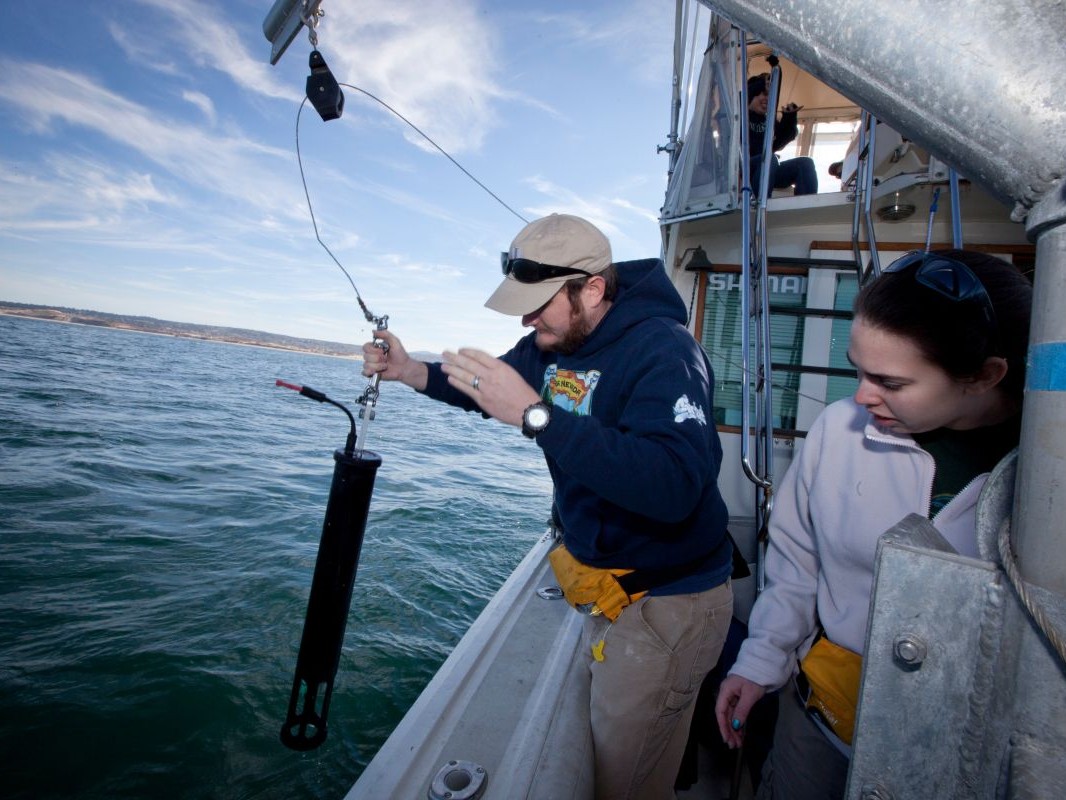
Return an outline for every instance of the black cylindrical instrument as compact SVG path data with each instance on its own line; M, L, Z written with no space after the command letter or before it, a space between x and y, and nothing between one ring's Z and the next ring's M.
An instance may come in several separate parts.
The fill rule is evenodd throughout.
M365 450L352 453L338 449L334 455L336 464L325 516L287 715L280 734L281 740L290 749L305 751L319 746L326 739L328 711L334 682L339 663L355 577L375 478L382 459L376 454Z

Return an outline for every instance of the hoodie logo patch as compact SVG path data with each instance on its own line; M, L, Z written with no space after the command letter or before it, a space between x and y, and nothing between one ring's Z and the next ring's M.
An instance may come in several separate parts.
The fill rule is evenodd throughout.
M599 370L579 371L560 369L555 365L550 365L545 372L542 396L555 406L578 415L589 415L593 393L601 375Z
M691 402L686 395L682 395L675 403L673 407L674 419L675 423L681 423L692 418L702 425L706 425L706 419L704 411L701 406L696 405Z

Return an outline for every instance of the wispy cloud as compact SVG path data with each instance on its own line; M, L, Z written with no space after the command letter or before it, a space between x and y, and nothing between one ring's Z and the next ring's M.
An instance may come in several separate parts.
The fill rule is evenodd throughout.
M586 14L579 3L566 12L544 13L531 8L524 12L542 35L550 35L576 48L601 50L606 56L616 58L620 68L644 80L660 81L665 67L669 71L672 30L662 25L664 10L661 4L649 3L644 0L622 0L613 4L613 12L606 16Z
M612 198L610 201L613 206L626 211L646 221L658 225L659 215L655 210L647 208L642 208L623 198Z
M180 180L225 196L236 197L244 204L284 213L277 199L282 193L279 181L265 167L265 160L291 160L291 153L264 146L243 135L215 135L197 126L163 116L158 112L130 101L81 74L44 65L0 61L0 98L16 108L23 124L46 136L63 125L89 129L138 154ZM122 171L121 161L117 160L108 167L113 174ZM239 182L231 179L236 173L243 177Z
M117 43L146 66L168 72L174 72L173 59L167 55L168 48L177 48L183 55L182 60L190 60L199 67L215 69L228 75L239 86L254 93L285 100L300 100L300 92L280 82L263 55L269 52L265 38L263 54L252 54L244 45L234 28L224 16L217 13L214 5L193 0L133 0L142 6L153 9L168 18L165 23L146 26L137 37L127 29L128 22L112 24L111 29Z
M503 90L492 78L498 68L493 30L471 0L400 0L391 3L351 2L331 4L317 29L320 47L338 81L360 87L391 106L450 153L477 150L498 121L497 102L510 99L550 111L547 105ZM262 53L252 54L242 45L234 30L213 13L211 6L194 0L135 0L140 4L168 17L168 23L154 26L152 36L134 36L118 25L111 26L117 43L147 65L170 72L172 60L166 53L169 48L179 48L200 65L223 72L240 87L268 97L299 100L300 94L292 87L279 84L265 56L269 49L264 38ZM420 148L433 149L422 137L395 119L407 139ZM347 96L348 110L353 113L353 103L369 99ZM284 58L297 58L295 42ZM302 30L296 41L307 41Z
M452 154L478 149L499 118L495 103L514 96L500 88L492 77L498 70L495 33L473 2L466 0L440 0L433 2L407 0L392 3L356 2L333 5L318 31L323 52L330 52L337 78L364 89L388 103ZM421 137L404 127L403 135L419 147L430 147Z
M639 219L642 224L648 222L657 223L657 213L649 209L643 209L619 197L581 195L540 176L534 176L525 181L533 188L548 199L547 203L536 205L528 209L534 216L539 217L552 213L570 213L585 218L600 228L611 241L616 259L649 257L657 254L634 250L635 241L629 233L634 219Z
M549 200L548 204L531 206L528 210L538 218L551 213L568 213L583 217L607 232L613 225L607 204L594 201L554 182L539 176L527 178L526 183Z
M10 161L0 166L0 230L29 239L36 233L55 231L92 231L97 235L129 233L123 221L124 215L131 208L142 209L150 204L173 205L178 201L175 197L159 189L151 175L133 170L117 168L86 157L71 155L53 155L40 162L31 173Z
M182 91L182 98L200 109L210 124L215 125L217 116L214 104L208 96L200 92L189 90Z

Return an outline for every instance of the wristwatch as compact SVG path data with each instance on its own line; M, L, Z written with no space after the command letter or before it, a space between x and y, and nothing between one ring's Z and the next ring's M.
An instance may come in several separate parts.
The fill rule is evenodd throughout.
M544 430L549 424L551 417L551 410L549 406L542 402L538 402L527 407L523 413L522 422L522 431L524 435L530 438L534 438L536 434Z

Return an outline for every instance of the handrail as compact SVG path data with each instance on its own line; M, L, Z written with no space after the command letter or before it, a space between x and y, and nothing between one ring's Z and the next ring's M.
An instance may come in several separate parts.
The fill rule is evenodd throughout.
M868 112L863 108L861 115L858 133L856 169L854 181L852 227L851 237L852 249L856 267L858 285L863 283L863 262L859 245L860 223L860 210L862 203L862 196L866 191L865 172L867 165L868 146L867 141L867 129Z
M687 31L687 5L679 0L675 8L674 60L672 78L671 107L671 123L667 145L657 147L658 152L667 152L669 160L667 174L669 179L673 174L680 154L679 139L679 120L682 103L681 96L681 78L683 69L684 51L684 42Z
M741 466L747 478L754 483L759 482L750 465L749 452L750 400L748 389L750 370L750 333L748 326L750 311L750 293L749 289L751 266L751 221L752 191L750 177L750 127L748 121L748 100L746 76L747 62L746 34L742 33L740 37L740 109L741 187L740 193L741 223L741 265L741 373L745 388L741 395Z
M765 585L765 556L768 543L766 533L773 500L772 458L773 440L771 335L769 305L766 211L773 157L773 136L780 85L781 68L772 61L758 192L754 205L754 236L751 230L750 218L753 213L751 200L746 37L742 35L741 60L743 67L740 93L742 116L741 132L742 168L742 250L741 322L743 390L741 394L741 464L746 477L754 484L756 493L755 526L757 532L756 591L761 592ZM752 368L751 325L754 315L756 323L755 359L759 365L755 373ZM755 377L755 423L753 427L751 403L753 373ZM755 439L755 466L751 462L751 438ZM758 306L753 315L752 301L757 293Z
M740 126L742 155L742 264L741 319L742 372L746 389L741 394L741 424L744 434L741 438L741 466L748 479L758 487L766 489L772 485L752 467L750 451L751 407L751 333L750 329L753 274L752 255L750 162L748 112L748 100L746 80L747 54L746 39L742 36L741 57L743 68L740 93L741 97L742 122ZM777 65L772 69L769 90L767 122L768 136L764 136L763 152L758 195L756 199L756 237L760 240L758 250L760 254L760 277L765 270L765 228L763 224L772 153L772 121L775 117L771 110L776 108L780 69ZM761 334L756 343L761 342Z
M952 207L952 223L953 245L954 249L960 249L963 247L962 224L960 201L959 178L958 173L953 167L949 169L950 191L950 195Z
M862 286L864 269L859 245L860 217L865 221L872 276L876 277L880 275L881 270L871 209L874 180L873 157L876 151L876 133L877 119L863 108L860 122L855 181L852 229L852 247L856 265L858 284Z
M872 269L872 277L876 278L881 274L881 270L874 226L871 211L874 181L874 160L876 156L876 138L877 118L868 112L869 128L867 155L867 166L865 174L865 183L863 211L866 224L867 240L870 256L870 265Z

